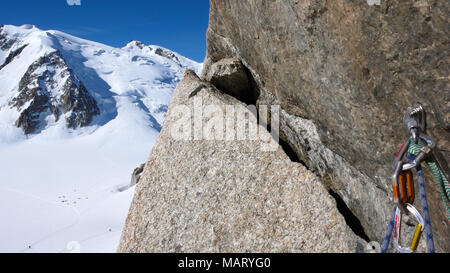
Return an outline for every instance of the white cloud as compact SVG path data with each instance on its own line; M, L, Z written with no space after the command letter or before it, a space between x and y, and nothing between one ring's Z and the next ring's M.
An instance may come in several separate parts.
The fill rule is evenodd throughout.
M67 0L67 4L71 6L75 5L80 6L81 4L81 0Z

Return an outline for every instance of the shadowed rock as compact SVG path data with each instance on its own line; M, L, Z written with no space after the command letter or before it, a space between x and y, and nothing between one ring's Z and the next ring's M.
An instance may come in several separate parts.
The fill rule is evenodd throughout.
M139 183L140 178L144 169L145 164L141 164L139 167L135 168L135 169L132 174L130 185L131 186L133 186Z
M218 88L226 93L231 95L243 101L249 101L252 94L252 88L245 68L239 60L235 58L229 58L227 59L223 59L211 65L208 70L204 70L204 74L202 76L203 79L212 83Z

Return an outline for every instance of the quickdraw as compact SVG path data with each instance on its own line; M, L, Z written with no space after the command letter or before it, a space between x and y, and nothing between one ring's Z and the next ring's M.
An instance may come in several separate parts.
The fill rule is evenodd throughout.
M381 252L386 252L389 245L392 232L394 232L394 245L397 250L402 253L410 253L416 251L421 235L425 230L427 243L428 252L432 253L435 251L432 233L431 223L428 210L428 205L421 166L420 163L427 159L436 145L431 138L424 134L425 129L425 112L422 106L417 105L408 108L403 118L403 122L405 126L411 134L402 146L396 156L393 165L394 171L392 177L394 209L382 247ZM400 242L401 224L402 214L408 214L414 216L417 222L416 230L412 239L409 247L401 247ZM411 171L415 167L417 171L418 181L423 217L412 204L415 198L414 193L414 184L413 175ZM439 169L439 174L447 187L448 181ZM443 193L444 202L448 202L448 197ZM406 154L408 162L402 161ZM420 143L420 150L416 150ZM439 185L441 192L443 187ZM446 207L449 204L445 203ZM428 159L427 163L430 164Z
M394 174L392 178L393 196L394 203L402 208L404 208L408 202L409 203L412 204L415 199L414 186L413 175L411 170L403 170L404 165L400 160L396 166Z
M400 241L401 227L401 220L402 214L399 208L397 206L396 208L394 224L394 244L397 250L402 253L411 253L416 251L420 238L424 229L424 221L422 217L415 207L410 204L407 204L406 207L410 214L414 216L417 222L416 230L412 239L409 247L401 247L399 241Z

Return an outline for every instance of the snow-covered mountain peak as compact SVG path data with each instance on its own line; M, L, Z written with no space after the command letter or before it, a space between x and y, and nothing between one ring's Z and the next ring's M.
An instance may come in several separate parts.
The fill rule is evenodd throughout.
M145 48L146 46L145 44L141 42L136 40L133 40L131 41L124 46L124 48L137 48L141 49L141 50Z
M32 25L14 26L0 26L0 218L6 221L9 225L0 225L0 252L66 252L70 242L80 242L82 252L115 251L133 194L134 188L129 188L130 176L133 170L145 161L159 133L175 86L183 75L185 68L191 68L199 73L202 65L160 46L148 45L135 41L122 48L117 48L78 38L56 30L41 30Z
M138 114L149 128L160 130L167 107L170 101L173 89L181 78L185 69L190 68L200 73L202 65L160 46L146 45L138 41L132 41L122 48L117 48L86 40L55 30L44 31L30 25L17 26L5 25L0 27L0 82L4 83L0 88L0 130L0 142L5 141L10 142L21 135L14 127L20 127L24 134L35 134L50 130L62 130L69 133L81 127L91 126L98 127L111 123L118 123Z
M175 52L163 47L155 45L147 45L140 41L132 40L127 45L123 47L124 50L128 50L129 52L133 52L137 54L142 53L153 56L153 57L158 58L163 62L170 61L183 68L188 68L197 67L197 64L191 60L190 60Z

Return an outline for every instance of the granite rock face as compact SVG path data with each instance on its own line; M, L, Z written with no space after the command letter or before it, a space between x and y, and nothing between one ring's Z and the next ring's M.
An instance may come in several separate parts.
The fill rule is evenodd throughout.
M436 140L438 145L437 156L449 162L450 121L449 108L449 45L450 29L448 24L449 2L436 0L406 1L349 1L300 1L290 0L268 1L240 0L211 0L210 21L207 36L207 55L203 74L207 76L222 59L237 58L248 69L253 90L258 93L257 105L270 104L280 104L282 109L280 118L281 136L295 151L309 169L318 175L325 186L338 193L361 222L366 232L372 240L382 241L392 207L390 182L391 164L396 153L408 134L402 127L402 117L406 108L416 102L420 102L427 111L428 134ZM450 252L450 228L437 187L428 173L427 185L432 223L435 234L435 244L438 251Z
M355 252L364 250L365 242L353 233L336 207L336 203L315 175L301 164L292 162L278 145L271 151L261 151L262 144L273 141L266 128L259 126L260 138L248 140L215 139L207 140L205 132L221 132L216 115L202 115L201 122L213 126L204 126L203 137L199 137L194 120L179 120L184 114L213 108L218 112L235 119L233 109L247 109L245 104L219 90L209 83L201 81L193 71L187 70L183 79L177 86L161 132L140 178L120 242L118 252ZM258 126L256 118L250 114L246 128L254 128ZM183 139L173 132L180 132L179 124L184 126L181 131L188 132Z

